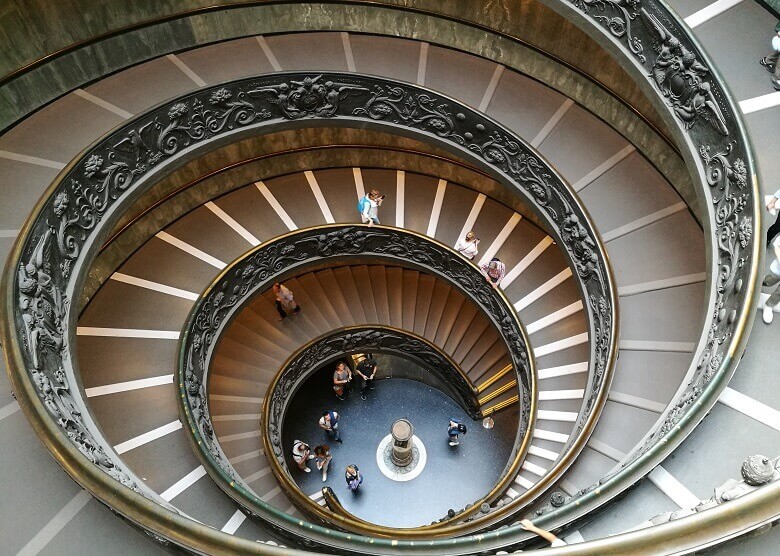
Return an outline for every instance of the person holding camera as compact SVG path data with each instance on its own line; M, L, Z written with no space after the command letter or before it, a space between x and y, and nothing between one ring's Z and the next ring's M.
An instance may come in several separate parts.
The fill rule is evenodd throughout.
M359 203L359 208L361 215L362 222L371 226L375 224L380 224L378 217L378 210L386 196L382 194L377 190L372 190L362 198Z
M459 434L467 434L467 429L465 425L459 421L455 419L450 419L448 427L448 431L449 443L450 446L457 446L459 443Z
M464 238L457 242L454 248L466 258L472 261L478 253L478 244L480 240L476 237L473 231L469 231Z

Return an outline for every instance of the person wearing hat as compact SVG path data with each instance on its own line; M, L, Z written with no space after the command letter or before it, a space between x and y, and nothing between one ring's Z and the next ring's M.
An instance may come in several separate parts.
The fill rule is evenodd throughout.
M771 80L772 83L775 89L780 90L780 64L778 64L778 59L780 56L780 22L778 22L775 27L775 34L772 39L771 43L772 49L772 53L764 57L760 60L760 64L773 74Z

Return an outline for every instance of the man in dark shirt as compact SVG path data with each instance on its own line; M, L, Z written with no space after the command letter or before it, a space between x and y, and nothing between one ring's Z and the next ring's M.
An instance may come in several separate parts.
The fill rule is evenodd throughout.
M361 397L364 401L366 398L366 393L369 389L373 390L374 386L373 382L377 369L377 362L369 353L368 356L357 364L356 371L361 380Z
M459 434L466 434L467 430L466 426L459 421L455 419L450 419L448 426L449 446L457 446L459 443Z

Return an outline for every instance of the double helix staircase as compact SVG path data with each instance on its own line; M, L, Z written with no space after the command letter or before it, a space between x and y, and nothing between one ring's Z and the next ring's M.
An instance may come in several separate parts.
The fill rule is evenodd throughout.
M662 174L608 125L557 92L502 65L460 51L387 36L329 33L289 33L231 40L147 62L99 80L46 106L0 137L1 165L5 186L0 229L15 230L62 166L102 133L163 100L225 80L279 70L349 70L420 83L477 108L518 133L541 152L578 192L607 248L620 293L620 353L607 405L587 446L556 488L571 495L608 475L642 439L677 392L688 369L705 313L705 240L694 216ZM482 239L479 260L498 255L508 266L503 289L527 329L539 372L539 408L532 447L520 473L502 499L509 502L536 483L559 456L581 408L586 383L589 342L580 291L564 257L548 235L496 198L462 185L401 168L383 169L355 167L302 171L243 186L183 215L128 256L86 306L79 320L77 351L82 381L94 419L126 464L153 490L183 512L208 525L251 540L283 542L248 518L208 478L189 446L177 414L172 381L179 334L193 301L225 265L254 245L295 229L333 222L353 222L360 187L380 189L388 195L379 215L384 223L413 230L450 245L471 228ZM279 324L269 296L259 298L231 327L220 348L210 400L215 427L230 459L245 479L255 478L264 501L298 516L267 470L256 430L265 385L287 356L308 340L337 327L374 319L413 331L446 348L483 389L484 408L512 401L511 372L498 376L508 363L485 318L460 303L457 292L416 271L370 265L321 270L297 277L289 285L304 308L302 317ZM763 349L749 348L729 394L661 469L569 539L573 541L619 533L651 516L708 496L711 488L734 473L736 463L753 451L773 455L778 441L772 367ZM15 411L4 374L0 390L2 436L16 449L5 453L4 497L28 500L18 512L2 507L14 551L43 540L39 531L65 508L79 515L65 524L48 550L76 551L121 541L129 551L150 552L158 549L127 528L65 477L37 444L20 411ZM772 18L753 2L744 2L693 29L740 100L748 101L768 92L768 75L754 64L766 45L756 32L739 44L722 38L723 28L771 28ZM771 140L779 109L771 106L745 115L763 177L776 174ZM755 419L739 395L759 401L764 419ZM755 343L771 343L774 334L757 324ZM688 2L670 2L685 17L694 12ZM5 256L13 238L1 237Z

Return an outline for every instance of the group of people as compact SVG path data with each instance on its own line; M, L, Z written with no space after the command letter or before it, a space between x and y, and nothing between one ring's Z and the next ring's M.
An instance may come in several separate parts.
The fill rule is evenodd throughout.
M313 452L309 444L297 439L293 442L292 457L300 470L306 473L310 473L309 461L314 460L315 466L321 473L323 483L327 480L329 467L332 460L332 455L328 443L315 446ZM361 398L365 400L367 391L374 389L374 381L378 366L377 361L369 354L359 361L355 371L360 379L360 386ZM344 401L350 390L349 386L353 379L352 370L343 362L339 362L334 371L332 380L334 392L338 400ZM318 425L332 441L342 444L339 413L333 410L326 410L319 419ZM452 418L448 422L447 432L450 446L459 446L459 435L468 433L466 426L459 420ZM345 468L345 479L348 489L355 492L363 482L363 477L357 465L352 463Z
M328 472L332 458L329 445L323 444L315 446L313 453L309 444L295 439L292 450L292 456L299 469L307 473L311 472L308 462L314 459L316 468L321 472L323 483L327 480ZM291 312L294 316L300 314L301 308L295 300L292 292L278 281L273 286L276 309L279 315L279 321L284 320ZM378 366L376 361L370 354L358 362L355 371L358 377L361 398L366 401L368 391L374 390L374 382ZM386 197L376 190L372 190L358 201L358 210L364 223L370 225L379 224L378 208ZM350 385L355 378L351 369L343 362L338 362L332 378L333 390L339 401L344 401L351 390ZM342 443L339 427L339 414L335 411L330 410L323 413L318 424L334 442ZM505 265L495 257L479 267L491 285L498 288L505 274ZM455 249L470 261L478 254L479 240L472 231L455 244ZM353 492L357 490L364 480L356 464L346 466L345 477L348 488ZM450 446L457 446L459 442L459 435L467 433L466 425L455 419L450 419L447 430Z
M316 468L321 472L323 482L327 481L328 471L332 458L329 445L325 444L315 446L313 453L308 443L295 439L292 450L292 456L299 469L307 473L312 472L307 463L314 459ZM365 400L368 391L374 389L374 382L378 365L375 359L370 354L357 363L356 372L360 380L361 398ZM338 400L344 401L350 390L350 385L354 378L351 370L343 361L338 363L332 377L333 390ZM343 443L339 427L340 417L339 413L329 409L319 418L318 425L333 442ZM357 465L352 463L345 468L345 479L348 489L355 492L363 482L363 477Z
M329 444L322 444L315 447L313 452L308 444L300 440L294 440L291 456L300 469L306 473L312 472L307 463L313 459L316 467L321 473L323 483L327 480L329 467L332 460ZM334 411L325 411L319 421L319 425L334 442L342 443L339 430L339 414ZM357 465L351 464L346 467L345 474L345 480L349 490L355 492L363 481L363 477Z
M366 400L368 390L374 390L374 381L378 366L377 362L370 353L358 362L355 371L360 382L360 391L361 399ZM340 401L344 401L347 394L351 391L350 385L355 378L350 368L343 362L339 362L333 374L333 389L337 397Z
M495 288L499 288L506 273L506 269L504 264L498 257L494 257L488 262L480 265L480 269L487 279L490 284ZM466 258L473 261L479 251L478 246L480 241L473 231L469 231L461 240L460 238L454 247L454 249Z
M378 209L387 196L374 189L365 194L358 202L357 208L363 223L371 226L375 224L380 224L378 216ZM473 231L469 231L463 238L459 239L453 248L469 260L473 260L479 251L478 246L480 241ZM480 266L481 270L488 280L494 287L498 288L505 274L505 266L496 256L487 263Z

